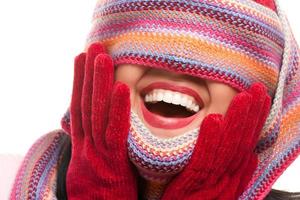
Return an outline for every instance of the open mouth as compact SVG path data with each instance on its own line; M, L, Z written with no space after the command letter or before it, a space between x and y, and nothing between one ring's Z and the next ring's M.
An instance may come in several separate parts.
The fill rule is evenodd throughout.
M162 83L160 82L152 84L145 88L142 92L142 96L143 100L141 106L144 118L151 126L158 128L170 129L174 129L181 128L188 125L195 119L197 114L203 106L203 102L196 92L188 88L180 86L176 86L166 83Z
M146 101L145 105L148 110L153 113L164 117L175 118L173 117L180 118L184 118L192 116L194 113L179 105L175 105L168 103L163 102L161 101L162 102L147 103Z

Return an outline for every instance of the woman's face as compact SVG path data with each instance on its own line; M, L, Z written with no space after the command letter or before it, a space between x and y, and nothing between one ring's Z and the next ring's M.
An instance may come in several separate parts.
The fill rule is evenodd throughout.
M218 82L198 78L191 76L143 66L139 65L125 64L117 66L115 75L117 80L127 84L129 86L131 94L131 108L139 117L152 133L161 138L168 138L176 136L199 127L202 121L208 114L215 113L225 114L230 103L233 98L238 92L229 86Z

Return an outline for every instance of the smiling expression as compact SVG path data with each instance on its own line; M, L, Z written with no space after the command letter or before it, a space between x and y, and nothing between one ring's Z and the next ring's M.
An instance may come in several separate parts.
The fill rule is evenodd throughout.
M208 114L215 113L225 114L232 99L238 92L231 87L222 83L181 74L160 69L152 68L139 65L125 64L117 66L115 73L116 80L126 83L129 86L131 94L131 108L139 117L151 132L158 137L163 138L169 138L180 135L186 132L199 127L202 121Z

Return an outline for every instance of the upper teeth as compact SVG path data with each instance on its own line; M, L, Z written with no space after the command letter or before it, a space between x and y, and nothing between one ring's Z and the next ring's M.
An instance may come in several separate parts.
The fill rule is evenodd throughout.
M200 108L195 99L191 96L177 92L172 91L168 90L160 89L155 89L146 95L145 96L144 100L146 101L144 102L155 103L161 101L163 101L167 103L172 103L172 104L184 106L186 108L191 111L198 112Z

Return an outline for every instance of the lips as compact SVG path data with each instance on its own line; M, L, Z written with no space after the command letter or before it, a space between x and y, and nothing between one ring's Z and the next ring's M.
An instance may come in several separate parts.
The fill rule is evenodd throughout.
M182 86L177 86L173 84L162 82L157 82L149 85L142 90L141 93L143 100L141 103L141 110L145 121L151 126L156 128L167 129L177 129L182 128L190 124L197 116L198 112L203 106L203 102L199 95L193 90L189 88ZM166 104L174 105L174 109L181 106L181 110L179 109L182 113L182 108L186 107L186 109L195 112L190 116L180 116L176 115L170 116L165 116L168 114L163 115L159 113L149 110L149 106L145 106L149 102L155 104L158 100ZM165 97L165 98L162 97L162 93L158 93L151 95L155 91L165 91L165 96L175 95L174 98ZM170 112L170 110L166 109Z
M199 95L193 90L189 88L182 86L171 85L170 83L160 82L155 82L144 88L141 92L143 96L150 92L151 91L155 89L163 89L172 91L177 92L184 94L186 94L194 98L196 98L195 99L199 105L203 106L203 101Z

